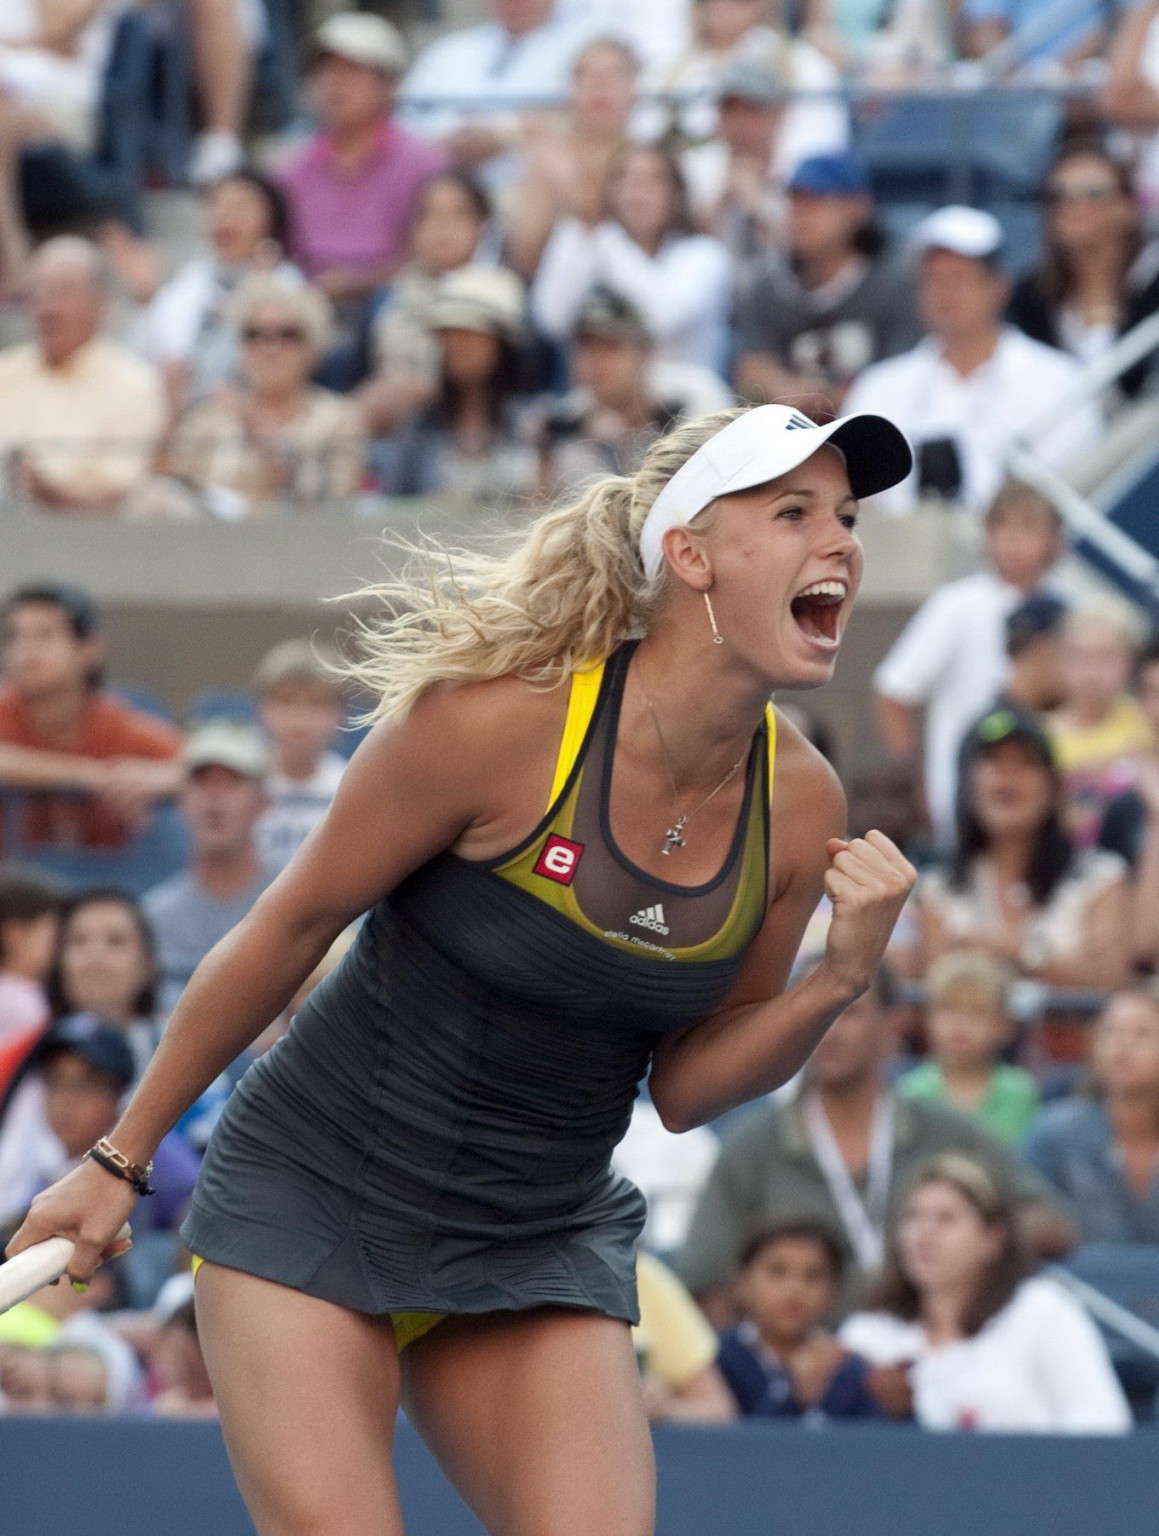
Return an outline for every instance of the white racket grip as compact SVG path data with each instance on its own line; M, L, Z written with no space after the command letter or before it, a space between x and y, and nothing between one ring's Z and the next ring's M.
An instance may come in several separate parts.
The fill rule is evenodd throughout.
M0 1266L0 1315L43 1287L62 1277L66 1273L74 1251L74 1241L65 1237L56 1237L33 1245ZM129 1237L130 1230L127 1224L117 1235L117 1240Z

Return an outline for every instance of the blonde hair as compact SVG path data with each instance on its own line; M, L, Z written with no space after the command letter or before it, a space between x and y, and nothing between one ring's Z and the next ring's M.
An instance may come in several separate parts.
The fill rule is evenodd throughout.
M251 275L238 287L230 307L232 320L239 330L243 329L256 310L267 305L288 312L301 326L311 353L316 357L321 356L329 345L333 328L332 308L325 296L300 280L278 272L264 272Z
M639 533L650 506L677 470L709 439L743 412L737 407L681 425L653 445L634 476L606 476L594 482L578 500L539 516L506 553L486 553L407 546L416 561L396 579L370 585L343 598L374 602L387 615L380 625L356 617L360 655L345 666L346 675L378 701L366 719L402 715L430 688L440 682L463 684L513 675L544 691L556 686L576 670L607 658L625 638L644 632L666 585L664 569L654 579L645 577L638 550ZM704 529L708 508L695 521Z
M338 701L344 696L338 677L338 656L327 648L316 646L311 640L295 639L276 644L260 661L254 674L254 691L264 696L284 685L307 686L327 689Z
M941 955L929 968L925 981L925 992L928 1007L980 1006L1005 1015L1007 1011L1007 994L1015 975L1014 968L984 951L966 950L951 950Z
M1141 647L1146 637L1146 625L1128 602L1109 593L1086 599L1069 612L1063 621L1062 632L1064 639L1073 639L1093 631L1102 634L1110 633L1133 653Z

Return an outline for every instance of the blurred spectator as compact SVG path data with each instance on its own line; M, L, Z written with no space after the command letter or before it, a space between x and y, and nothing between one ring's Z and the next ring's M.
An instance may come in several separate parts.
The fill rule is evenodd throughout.
M625 152L612 183L610 218L592 227L569 215L558 222L547 244L531 293L531 308L537 325L546 335L561 343L570 337L581 309L594 290L603 288L631 302L640 313L663 359L695 363L719 372L724 365L730 282L730 259L726 247L714 237L691 232L683 175L671 154L657 147L638 147Z
M389 434L435 402L439 390L441 356L439 342L429 320L429 310L444 276L483 259L481 252L491 215L490 201L477 182L464 172L449 171L436 174L422 189L410 244L410 257L393 282L386 299L373 318L371 344L375 373L360 387L359 400L370 433L376 436Z
M845 148L849 137L848 115L840 93L840 74L830 59L804 37L790 36L781 21L782 6L767 0L693 0L693 45L672 67L650 74L644 81L645 92L671 94L677 98L676 124L682 137L695 141L712 137L718 130L716 95L721 79L735 63L755 64L800 97L787 105L777 136L775 171L779 179L786 180L805 157ZM657 137L666 129L662 118L649 125ZM778 23L771 25L775 9Z
M199 402L221 384L236 381L239 375L238 337L231 304L238 287L255 272L273 271L288 282L301 274L284 258L288 240L288 209L281 188L256 171L241 169L219 181L209 192L206 207L206 250L189 258L153 298L134 329L134 341L149 359L164 369L172 400L176 406Z
M1135 875L1132 907L1133 925L1133 954L1136 965L1148 971L1159 969L1159 754L1149 753L1136 759L1132 787L1115 796L1108 804L1099 833L1098 844L1125 859ZM1141 653L1137 668L1137 691L1140 704L1154 732L1159 739L1159 640L1152 639Z
M891 756L904 763L917 761L921 744L927 804L939 844L952 847L956 831L957 757L965 731L992 705L1010 670L1005 641L1004 622L1020 603L1036 595L1062 552L1061 521L1051 505L1031 489L1010 481L997 495L985 516L985 570L937 588L921 605L873 675L878 732Z
M162 1325L156 1347L155 1364L162 1388L151 1404L153 1412L160 1417L187 1419L217 1418L217 1407L199 1342L194 1301L190 1299L176 1309Z
M1047 729L1065 790L1067 827L1082 847L1095 844L1109 802L1134 784L1140 759L1155 752L1159 739L1140 703L1128 692L1142 629L1133 611L1125 603L1109 597L1086 603L1070 613L1064 623L1060 660L1061 702L1048 718Z
M132 1054L122 1034L92 1014L75 1014L59 1021L36 1048L28 1069L10 1095L0 1119L0 1222L24 1211L34 1197L78 1164L99 1139L108 1135L115 1124L123 1095L135 1077ZM198 1159L181 1138L171 1133L164 1138L154 1158L154 1195L134 1216L134 1239L149 1231L175 1232L196 1180Z
M1159 816L1159 777L1154 754L1149 754L1137 760L1134 786L1114 797L1108 806L1099 835L1099 845L1119 854L1134 868L1138 865L1152 821ZM1135 683L1138 702L1155 736L1159 741L1159 637L1152 637L1142 649L1137 659Z
M597 38L583 47L573 66L568 111L562 122L547 129L525 154L519 179L512 190L506 217L506 251L512 264L528 281L533 277L553 227L563 217L573 217L591 227L606 217L613 172L629 142L628 129L639 65L630 48L616 38Z
M885 1220L894 1195L917 1166L935 1153L953 1149L982 1157L1017 1194L1036 1245L1046 1251L1065 1251L1073 1238L1069 1223L1050 1200L1045 1186L973 1119L942 1104L899 1097L886 1072L894 1044L878 982L878 988L858 999L835 1021L808 1063L799 1091L792 1098L778 1097L747 1112L727 1137L693 1217L678 1267L683 1279L717 1323L732 1322L730 1288L746 1247L763 1227L806 1216L842 1233L853 1258L842 1297L847 1305L881 1264Z
M457 164L477 168L515 147L519 139L523 112L564 98L575 57L591 35L587 24L554 15L553 0L492 0L493 19L439 36L420 52L402 86L400 104L410 125L424 137L441 139ZM492 167L491 174L502 178L502 171Z
M263 0L190 0L186 10L190 33L192 64L198 102L200 130L193 140L187 174L194 187L206 187L239 169L245 156L241 137L246 126L254 63L268 35L268 14Z
M1046 210L1044 259L1014 286L1007 318L1035 340L1065 350L1085 364L1101 358L1118 337L1159 308L1159 241L1144 239L1141 212L1134 193L1130 168L1100 145L1079 143L1062 151L1049 174L1042 194ZM1129 397L1138 394L1146 381L1148 359L1125 373L1120 386Z
M1086 1243L1159 1244L1159 1000L1152 984L1115 995L1106 1005L1094 1028L1091 1056L1094 1091L1045 1106L1032 1129L1025 1148L1027 1158L1069 1204Z
M0 1412L25 1416L51 1413L53 1407L51 1385L50 1357L45 1347L5 1342L0 1334Z
M270 766L266 743L254 729L222 720L209 720L192 733L182 758L186 778L178 801L193 843L190 868L146 892L141 906L156 936L162 1012L171 1012L197 965L221 938L240 922L277 873L262 862L256 839L256 826L267 806L265 783Z
M548 405L540 427L541 497L547 499L573 492L582 482L598 474L631 474L637 469L651 443L682 420L689 420L731 406L732 396L717 374L693 364L668 362L658 358L644 322L634 306L616 294L596 290L585 303L577 319L570 364L577 388Z
M731 65L718 84L718 134L684 152L680 164L688 185L690 204L697 223L723 240L740 271L779 240L784 222L784 201L777 161L778 135L785 115L785 84L758 64L741 60Z
M1004 235L998 222L989 212L955 205L932 214L917 228L919 309L928 334L912 351L870 366L853 384L843 409L884 413L906 433L915 447L916 469L902 484L875 500L883 511L905 513L921 496L935 496L976 509L988 504L1000 485L1008 452L1017 439L1052 466L1072 461L1093 445L1100 432L1100 414L1092 402L1052 411L1082 380L1082 368L1073 358L1033 340L1002 321L1011 288L998 263Z
M923 976L937 956L952 948L974 947L1015 965L1020 973L1059 988L1111 989L1125 983L1129 967L1129 933L1126 867L1115 854L1077 847L1065 829L1063 789L1048 738L1036 721L1003 707L979 720L962 746L958 849L949 868L924 871L915 895L918 919L918 949L906 957L900 951L892 958L915 978Z
M879 829L910 857L924 863L928 858L930 829L922 791L913 762L889 761L850 777L848 781L848 823L850 836L863 837L869 830Z
M180 732L162 721L131 708L100 686L104 652L96 607L85 592L66 583L44 582L19 588L4 605L4 681L0 691L0 788L15 796L16 835L21 856L30 860L58 849L120 849L148 821L156 803L172 796L180 783Z
M102 0L79 0L73 5L13 1L0 14L0 281L8 288L23 286L30 244L21 204L21 152L30 145L48 142L62 143L83 153L93 148L102 81L111 41L115 7Z
M102 1265L85 1291L79 1293L66 1283L45 1286L0 1318L0 1357L6 1348L3 1339L7 1332L33 1346L46 1368L49 1405L45 1411L104 1411L123 1414L139 1406L142 1393L142 1371L133 1349L105 1319L105 1313L122 1299L123 1264ZM104 1371L95 1371L91 1359L86 1368L58 1370L59 1358L74 1349L86 1351L101 1361ZM99 1405L99 1384L104 1382L103 1405Z
M1033 715L1057 708L1062 698L1061 663L1061 640L1063 624L1068 610L1064 601L1048 592L1037 592L1028 597L1008 613L1005 624L1006 650L1010 665L1006 679L995 702Z
M281 168L280 179L290 202L290 255L329 298L346 310L360 310L374 292L390 281L404 256L423 183L447 163L442 151L407 134L392 118L398 82L406 66L406 48L399 31L387 20L367 13L345 12L330 16L314 34L315 58L308 83L320 131Z
M513 404L520 382L521 356L519 346L525 331L525 301L521 282L510 270L472 265L446 275L427 313L428 322L438 338L441 356L440 395L432 408L391 440L374 448L381 488L388 495L444 494L478 500L526 495L532 488L535 468L532 450L517 438Z
M953 1154L934 1159L916 1178L892 1227L886 1269L875 1299L876 1309L850 1318L839 1332L844 1343L910 1383L916 1421L927 1429L1012 1433L1124 1433L1131 1428L1131 1414L1099 1333L1078 1302L1049 1277L1030 1278L1031 1265L1019 1239L1016 1212L1007 1194L996 1186L988 1169L973 1159Z
M705 1125L680 1134L667 1130L645 1090L635 1101L627 1132L613 1153L612 1166L640 1189L647 1201L647 1218L642 1240L646 1249L663 1257L675 1253L683 1243L692 1211L719 1151L719 1140Z
M1014 971L982 950L958 950L944 953L932 965L924 978L929 1059L899 1078L898 1089L904 1097L944 1102L976 1117L979 1123L1001 1140L1016 1146L1022 1142L1038 1107L1039 1093L1031 1074L1002 1060L1002 1054L1014 1041L1015 1025L1008 1011L1007 996Z
M353 494L361 484L365 455L362 419L354 402L311 383L311 374L325 351L330 331L330 308L321 293L275 274L252 275L237 292L231 307L241 343L241 384L195 406L177 425L163 464L169 478L157 484L158 509L169 515L188 516L204 510L229 522L281 508L322 507Z
M0 351L0 450L7 462L9 492L24 495L44 509L107 514L117 511L128 494L143 484L151 468L168 415L162 379L154 368L103 331L109 280L104 258L93 244L74 236L60 236L41 245L31 265L31 308L36 341Z
M1025 33L1026 41L1014 60L1040 65L1049 60L1058 69L1072 69L1087 60L1099 58L1104 46L1108 21L1114 16L1115 5L1104 5L1095 0L1061 7L1051 0L961 0L961 24L963 52L970 57L983 58L1007 39Z
M154 936L138 904L131 896L114 888L93 888L71 898L64 905L55 960L48 978L48 995L54 1018L79 1013L92 1013L122 1034L132 1053L135 1083L142 1076L159 1042L162 1027L157 1016L157 972Z
M110 1411L108 1367L102 1355L92 1345L66 1342L49 1346L46 1352L49 1363L53 1411L63 1414L103 1414Z
M892 88L927 85L938 81L955 56L955 29L960 0L894 0L833 0L831 9L835 32L841 43L837 58L878 86Z
M284 868L303 841L325 815L347 765L347 759L332 748L336 734L345 719L345 701L334 659L321 652L312 642L290 640L275 647L260 661L254 683L261 723L270 740L272 759L266 785L268 804L256 827L257 844L264 865L277 870Z
M1159 201L1159 81L1159 0L1141 0L1137 4L1118 8L1117 23L1106 53L1107 74L1098 104L1101 116L1119 130L1132 134L1137 184L1144 203L1150 212Z
M817 1221L784 1221L757 1234L741 1257L736 1289L741 1322L721 1338L718 1366L743 1416L823 1419L876 1417L880 1413L867 1385L867 1363L841 1346L826 1328L842 1286L847 1254L832 1231Z
M866 366L910 349L920 337L912 259L895 249L875 221L866 167L850 153L814 157L800 164L789 185L788 251L768 254L738 303L736 378L742 393L753 400L774 400L797 394L821 394L838 406L847 387Z
M636 1258L640 1322L631 1332L642 1376L645 1406L651 1421L722 1422L737 1416L733 1401L716 1365L718 1342L713 1330L677 1276L655 1256L641 1251Z
M63 892L58 884L35 870L0 864L0 1098L7 1080L3 1065L10 1050L21 1051L48 1022L49 1006L45 985L57 945Z

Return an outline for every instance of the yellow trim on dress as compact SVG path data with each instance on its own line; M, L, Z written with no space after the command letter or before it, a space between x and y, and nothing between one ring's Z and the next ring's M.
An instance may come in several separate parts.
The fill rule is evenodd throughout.
M389 1314L395 1335L397 1349L401 1353L407 1346L423 1336L444 1319L447 1314L414 1311L393 1313ZM204 1261L201 1256L194 1254L191 1260L191 1267L194 1278Z

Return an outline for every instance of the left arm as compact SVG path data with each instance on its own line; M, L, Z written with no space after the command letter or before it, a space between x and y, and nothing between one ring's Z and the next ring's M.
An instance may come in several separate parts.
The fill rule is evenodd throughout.
M833 770L802 738L782 724L777 756L777 782L772 829L773 866L781 873L764 921L733 991L715 1014L657 1049L650 1080L652 1099L666 1127L684 1131L779 1087L801 1068L837 1016L870 985L899 913L916 877L914 870L888 838L876 831L847 844L838 836L845 826L845 798ZM790 992L784 991L804 930L824 889L835 906L825 957L819 966Z

